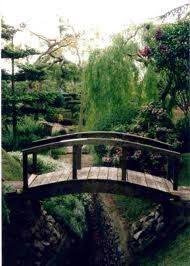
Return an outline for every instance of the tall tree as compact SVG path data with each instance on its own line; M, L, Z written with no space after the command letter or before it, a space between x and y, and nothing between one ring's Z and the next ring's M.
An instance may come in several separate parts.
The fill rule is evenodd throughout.
M25 49L21 49L21 48L15 46L14 42L14 38L17 32L21 30L22 29L14 28L13 26L7 25L2 19L2 31L1 36L5 43L2 49L2 58L8 60L6 59L11 60L11 74L7 73L7 71L6 70L2 70L2 79L9 81L11 81L11 95L12 111L11 109L12 115L12 126L13 138L14 142L16 142L17 132L17 117L16 98L15 87L15 83L18 78L19 81L19 77L21 73L22 72L16 73L15 72L15 61L25 58L29 56L38 54L38 52L34 49L27 47Z

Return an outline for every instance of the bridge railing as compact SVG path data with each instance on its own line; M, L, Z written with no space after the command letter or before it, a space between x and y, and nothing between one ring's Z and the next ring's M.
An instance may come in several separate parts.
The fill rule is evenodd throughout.
M72 146L73 148L72 178L77 180L77 169L81 169L81 151L83 145L98 145L102 144L107 145L121 147L122 149L121 163L122 173L122 180L126 182L127 170L127 161L126 157L127 153L127 149L130 147L147 151L169 157L168 172L173 183L173 189L177 191L178 183L178 165L180 158L180 154L172 150L172 146L166 143L151 139L133 135L123 133L107 132L82 132L78 133L69 134L48 139L40 140L32 143L32 145L28 148L23 150L23 178L24 190L28 190L28 155L32 153L32 163L33 173L36 173L37 165L37 154L45 150L53 149L61 147Z
M167 143L158 140L145 137L127 133L110 131L90 131L86 132L80 132L62 135L43 139L35 141L34 141L27 147L33 147L41 145L46 144L57 142L63 140L75 139L82 138L114 138L118 139L131 141L158 147L165 149L173 150L173 146Z

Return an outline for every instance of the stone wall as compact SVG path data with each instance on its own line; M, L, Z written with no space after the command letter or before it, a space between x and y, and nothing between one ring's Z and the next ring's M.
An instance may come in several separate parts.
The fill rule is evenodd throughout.
M132 224L130 232L130 239L128 245L131 254L134 255L142 252L152 245L157 245L161 241L174 235L177 231L190 222L190 201L180 201L178 202L172 201L164 205L158 205L155 210L150 213L149 215L142 217L139 221Z
M15 202L9 202L10 214L10 223L3 228L3 265L6 266L14 265L15 266L19 265L28 266L39 266L52 265L48 263L54 259L59 252L60 248L64 247L65 255L68 248L69 250L74 242L74 239L65 228L55 221L53 217L47 214L47 212L41 208L40 203L28 200L24 202L20 200Z

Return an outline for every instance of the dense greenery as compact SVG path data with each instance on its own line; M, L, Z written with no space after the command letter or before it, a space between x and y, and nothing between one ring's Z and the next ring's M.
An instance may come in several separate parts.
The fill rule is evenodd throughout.
M12 180L10 181L18 180L22 180L22 168L20 162L14 158L8 153L4 150L2 148L2 154L1 152L2 160L2 178L5 180Z
M43 206L47 211L50 214L58 221L63 224L65 224L75 233L80 237L82 238L87 229L85 210L83 203L81 200L80 196L71 195L67 195L65 196L55 197L47 200L43 202Z
M37 122L39 118L54 122L72 124L78 122L78 115L80 107L80 98L79 94L80 90L81 72L81 68L74 63L68 61L63 57L62 41L56 41L56 45L51 46L55 48L49 54L47 51L39 52L32 48L28 47L21 49L20 46L15 46L15 38L18 32L24 31L24 27L18 29L11 26L2 21L2 36L3 40L2 51L2 58L11 64L11 73L6 69L2 69L2 100L3 136L3 147L6 149L16 149L21 148L36 138L35 135L39 138L44 136L44 133L36 134L33 129L34 129L33 117ZM30 124L22 120L24 115L31 116L31 129L27 128L25 137L21 125L25 126ZM66 46L72 45L71 38L65 35L64 40ZM37 59L30 58L35 55ZM65 92L69 92L67 96ZM71 93L74 89L74 94ZM27 64L25 59L27 59Z
M156 204L147 199L136 198L128 196L126 197L127 196L114 195L114 200L116 204L116 205L124 216L126 218L127 222L132 223L137 221L145 215L149 213L156 205Z
M190 92L189 89L189 46L189 20L183 20L173 23L168 23L157 26L153 25L153 26L146 27L145 37L145 41L147 45L141 52L142 56L149 58L150 62L154 64L157 70L161 74L159 83L160 95L161 100L166 102L170 107L177 106L183 111L186 116L188 115L189 111Z
M22 29L17 29L2 22L2 37L4 41L2 49L2 58L11 62L12 71L2 70L2 145L7 150L18 150L25 147L34 140L45 137L49 134L42 125L42 122L62 123L64 125L77 124L79 120L80 94L82 98L81 119L85 130L97 130L129 132L171 143L179 152L184 152L180 176L180 185L190 185L188 176L189 172L190 131L189 108L190 97L189 84L189 19L187 15L185 18L174 22L156 24L152 23L141 25L129 36L122 33L112 37L112 42L107 48L92 50L84 67L81 63L78 47L78 37L73 28L60 25L60 35L57 39L53 40L34 33L44 45L43 49L40 53L29 47L22 48L14 46L14 36ZM44 208L60 222L67 226L81 238L86 231L85 210L83 198L79 196L70 195L52 198L43 202ZM158 254L140 260L140 265L186 265L189 254L189 227L169 247L164 250L160 250ZM133 149L128 149L128 168L143 171L147 171L162 175L165 169L166 162L164 158ZM148 201L124 196L114 196L115 203L130 223L137 221L140 217L153 208L154 204ZM3 178L7 180L20 180L22 173L20 166L22 162L22 156L20 152L12 152L8 155L4 150L2 154ZM94 148L96 153L104 165L120 166L121 149L101 145ZM38 173L43 173L61 169L68 166L45 155L38 155ZM79 64L69 62L65 57L66 48L76 52L79 60ZM8 222L9 214L3 197L3 221ZM55 158L64 153L64 149L52 151L51 155ZM176 259L175 254L180 251L181 256ZM35 54L37 60L30 60ZM29 157L29 170L31 163L31 157ZM24 64L24 57L28 63ZM71 30L68 35L67 28Z
M90 56L86 71L87 102L86 119L86 126L88 129L101 130L110 130L119 125L126 123L130 123L137 113L139 101L141 97L140 93L140 89L138 85L138 79L139 73L134 61L129 55L136 52L137 48L134 43L126 43L124 38L122 36L118 36L113 40L113 44L103 50L95 50Z
M190 153L184 153L182 156L182 160L181 169L179 177L179 185L184 186L190 186L190 179L189 175L190 171Z

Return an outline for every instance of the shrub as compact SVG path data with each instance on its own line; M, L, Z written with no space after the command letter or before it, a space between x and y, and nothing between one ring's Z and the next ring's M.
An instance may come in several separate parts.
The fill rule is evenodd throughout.
M43 202L43 206L48 213L52 215L55 219L61 223L66 225L75 233L81 238L82 238L87 229L85 210L84 206L81 200L75 195L68 195L66 196L62 196L56 197L46 200Z
M128 196L114 195L114 200L116 204L116 205L121 211L129 223L132 223L137 221L143 216L149 213L156 205L156 204L151 201L147 199L136 198Z
M54 159L59 159L60 157L61 156L65 154L65 148L64 147L62 148L52 149L50 152L50 156Z
M42 155L38 155L37 166L37 171L39 174L49 172L63 169L63 167L69 167L66 165L64 166L63 162L60 162L53 159L49 156ZM8 153L10 154L17 160L22 164L22 153L20 152L12 152ZM29 156L29 167L32 163L32 156Z
M3 126L2 131L2 144L3 148L9 151L14 149L18 149L26 147L27 145L33 141L44 137L45 133L41 124L37 122L31 117L26 116L21 119L20 120L17 125L17 134L16 143L13 142L13 139L12 128L10 125L6 126Z
M22 168L20 163L17 159L16 161L15 158L9 154L4 150L2 148L2 175L3 179L8 180L21 180L22 178Z
M177 136L178 140L181 145L180 146L180 151L183 152L190 152L190 118L186 118L185 116L185 118L181 119L177 122L176 127Z
M47 111L46 116L45 114L45 118L47 121L60 123L64 121L64 112L63 114L64 109L62 108L49 108Z

